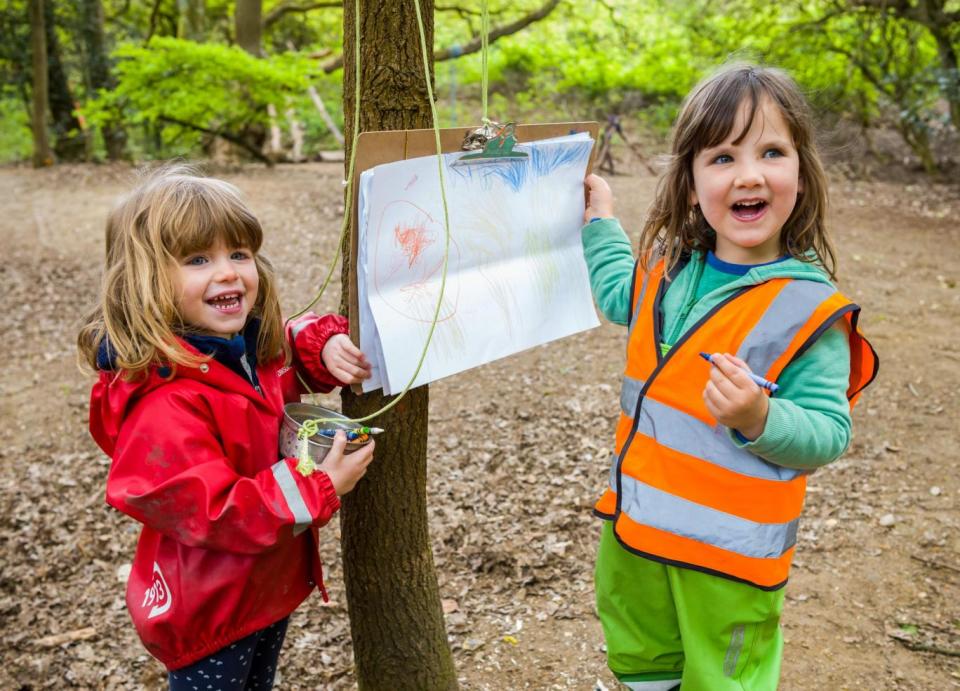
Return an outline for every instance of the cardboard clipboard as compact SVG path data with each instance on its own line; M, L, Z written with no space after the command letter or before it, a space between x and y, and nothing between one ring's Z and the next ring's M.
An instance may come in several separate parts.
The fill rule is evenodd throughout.
M348 313L350 338L359 348L359 305L356 268L358 252L358 208L360 175L367 170L381 164L418 157L436 155L436 141L433 129L362 132L358 137L354 173L351 185L350 246ZM583 132L588 132L594 141L594 148L588 161L587 174L592 171L597 145L599 123L594 121L517 125L515 131L518 143L523 143ZM442 153L452 153L460 151L464 138L478 126L439 129ZM350 386L354 393L362 394L362 385L356 384Z

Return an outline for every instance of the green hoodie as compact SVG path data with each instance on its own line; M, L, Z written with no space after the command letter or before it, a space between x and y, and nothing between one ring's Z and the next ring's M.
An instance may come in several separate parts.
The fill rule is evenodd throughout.
M846 395L850 372L849 341L844 327L838 324L824 332L814 344L782 371L777 380L780 390L770 401L768 416L763 433L756 440L748 441L731 430L731 437L735 444L770 462L787 467L812 469L833 462L847 449L851 435L850 407ZM660 347L667 349L707 312L738 289L774 278L794 278L829 283L829 279L819 267L792 258L753 267L744 275L729 274L709 266L702 253L697 252L669 285L662 302L664 340ZM581 232L593 295L600 310L610 322L627 325L635 260L630 242L617 219L603 219L587 224Z

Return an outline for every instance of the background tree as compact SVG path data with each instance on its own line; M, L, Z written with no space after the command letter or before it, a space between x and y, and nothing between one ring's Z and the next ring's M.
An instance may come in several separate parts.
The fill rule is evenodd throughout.
M80 18L79 32L85 51L85 71L87 86L91 99L97 99L99 91L112 89L116 85L112 75L110 62L105 45L103 6L101 0L80 0L78 7ZM101 129L108 160L118 160L125 157L126 133L120 121L104 122Z
M177 0L180 19L180 27L178 31L178 37L199 42L205 40L206 7L206 0Z
M33 75L32 104L32 124L34 145L33 162L34 167L41 167L53 164L47 133L47 63L45 17L43 0L29 0Z
M70 86L62 55L62 51L57 29L57 21L58 17L54 0L44 0L44 22L46 37L48 76L48 97L54 137L54 152L60 161L83 161L87 155L85 132L75 112L77 105L73 91Z
M431 690L457 688L457 680L447 640L427 525L426 500L426 457L428 418L428 386L412 389L396 407L376 420L390 432L377 441L377 458L354 491L345 496L341 516L344 574L359 689L394 689ZM353 2L344 3L344 111L348 125L346 140L351 142L353 109L360 107L360 130L389 130L430 127L431 119L416 19L409 0L361 0L359 19L353 15ZM342 406L347 415L360 417L382 407L389 399L376 393L358 396L344 389ZM354 103L354 25L360 21L360 104ZM429 56L433 46L433 0L421 0ZM349 293L349 253L343 262L343 296Z
M252 55L258 56L262 54L261 44L262 28L262 0L236 0L235 17L236 43L242 48Z

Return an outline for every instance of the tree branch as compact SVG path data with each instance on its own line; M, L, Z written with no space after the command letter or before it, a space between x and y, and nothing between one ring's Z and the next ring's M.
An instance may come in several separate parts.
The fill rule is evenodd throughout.
M511 23L495 27L490 31L489 40L491 44L498 39L518 32L524 28L548 16L559 4L561 0L549 0L536 10ZM465 45L454 48L449 48L434 52L434 61L439 62L478 52L482 46L482 38L478 36ZM322 65L323 72L328 74L344 66L342 55Z
M158 120L204 133L212 136L219 137L242 148L253 156L257 160L264 163L268 166L273 166L273 162L260 151L241 138L227 131L211 129L175 118L170 116L160 115Z
M148 31L144 41L144 45L148 44L155 31L160 9L161 1L163 0L155 0L150 16Z
M298 5L280 4L273 8L264 18L262 22L263 29L266 29L278 21L287 14L296 12L299 13L307 13L313 10L319 9L342 8L342 3L338 1L327 1L325 2L315 2Z

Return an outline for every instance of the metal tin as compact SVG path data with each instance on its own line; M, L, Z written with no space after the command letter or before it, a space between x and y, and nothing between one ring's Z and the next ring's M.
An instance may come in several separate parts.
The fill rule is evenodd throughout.
M343 422L327 422L321 423L323 428L342 429L352 429L356 427L349 419L336 411L312 404L300 403L289 403L284 406L284 415L280 430L279 441L279 449L282 457L297 457L300 449L300 441L297 436L302 422L309 419L316 419L321 418L343 420ZM320 435L313 435L308 441L308 453L315 463L319 464L327 454L333 443L334 439ZM345 452L350 453L369 443L369 439L364 442L347 442Z

